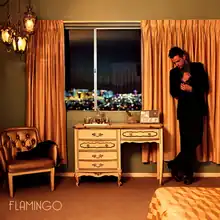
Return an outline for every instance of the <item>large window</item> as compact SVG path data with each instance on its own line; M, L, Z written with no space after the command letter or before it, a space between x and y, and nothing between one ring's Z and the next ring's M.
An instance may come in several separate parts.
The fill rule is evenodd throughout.
M137 110L141 109L141 39L140 28L123 27L99 28L90 28L77 28L65 30L66 58L66 86L65 97L66 105L68 110L94 110L98 108L101 110Z

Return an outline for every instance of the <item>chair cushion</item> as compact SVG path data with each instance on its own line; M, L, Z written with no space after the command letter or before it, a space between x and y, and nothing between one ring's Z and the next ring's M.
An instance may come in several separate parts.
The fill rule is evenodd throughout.
M53 168L54 166L54 161L52 159L44 158L35 158L37 159L27 160L15 160L11 161L8 165L8 172L13 173L26 171L30 171L42 169L46 169Z

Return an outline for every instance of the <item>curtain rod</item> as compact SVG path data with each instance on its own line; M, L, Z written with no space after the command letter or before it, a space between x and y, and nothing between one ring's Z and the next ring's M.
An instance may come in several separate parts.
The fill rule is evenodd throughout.
M81 28L98 28L107 27L111 28L120 27L136 27L140 28L141 24L141 22L139 21L100 21L88 21L90 22L84 21L64 21L64 25L65 29Z
M67 20L62 22L67 23L80 23L78 24L83 23L88 23L86 24L95 23L134 23L138 24L142 22L140 21L73 21Z

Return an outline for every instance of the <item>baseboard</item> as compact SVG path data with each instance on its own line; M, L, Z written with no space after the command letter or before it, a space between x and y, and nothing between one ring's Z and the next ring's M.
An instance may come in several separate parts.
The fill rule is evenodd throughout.
M156 178L157 173L123 173L122 176L125 177L154 177ZM195 177L220 177L220 173L195 173ZM72 172L64 172L62 173L56 173L56 176L67 177L74 177L74 173ZM164 172L163 177L171 177L170 173L165 173Z
M61 173L56 173L56 176L65 177L74 177L74 173L72 172L63 172Z
M126 177L155 177L158 175L155 173L124 173L123 176ZM220 173L195 173L195 175L194 173L195 177L220 177ZM171 174L169 173L165 173L164 172L163 177L171 177Z

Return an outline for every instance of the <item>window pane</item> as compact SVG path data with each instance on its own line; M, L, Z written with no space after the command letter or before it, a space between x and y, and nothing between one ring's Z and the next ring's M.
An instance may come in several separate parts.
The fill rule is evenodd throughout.
M66 47L66 86L65 97L67 109L80 110L92 110L94 107L94 84L93 63L94 63L93 59L94 55L93 40L93 28L88 30L68 30L66 33L66 42L65 40Z
M105 30L97 30L97 61L98 69L97 71L98 105L101 110L141 110L141 75L140 71L141 55L141 36L140 29L135 29L125 30L121 29Z

